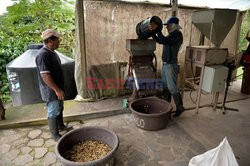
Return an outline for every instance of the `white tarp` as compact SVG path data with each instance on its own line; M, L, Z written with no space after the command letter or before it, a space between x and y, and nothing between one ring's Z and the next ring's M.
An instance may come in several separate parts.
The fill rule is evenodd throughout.
M226 136L222 142L221 142L219 146L204 153L200 155L193 157L190 161L188 166L238 166L238 164L235 157L232 149L229 143L228 142Z
M192 7L210 8L214 8L229 9L237 9L241 11L249 10L250 8L250 0L201 0L178 0L178 5L180 5ZM155 3L166 4L170 4L170 0L124 0L122 1L133 2L144 2Z

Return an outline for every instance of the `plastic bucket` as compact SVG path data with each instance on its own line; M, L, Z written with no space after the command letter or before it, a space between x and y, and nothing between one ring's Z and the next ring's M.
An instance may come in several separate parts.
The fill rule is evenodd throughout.
M104 128L98 127L94 127L90 126L92 127L85 127L77 129L74 130L68 133L61 137L61 139L57 142L56 149L56 154L57 158L61 161L62 165L67 166L105 166L112 158L119 145L119 140L117 136L114 132ZM66 151L70 149L73 146L85 140L91 140L100 141L108 145L112 148L112 151L108 153L105 157L101 158L100 159L87 162L76 162L68 160L64 156Z

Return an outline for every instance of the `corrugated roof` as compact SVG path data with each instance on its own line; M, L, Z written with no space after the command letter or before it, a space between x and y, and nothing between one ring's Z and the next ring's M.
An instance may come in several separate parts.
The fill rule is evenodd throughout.
M184 6L194 7L209 8L230 9L236 9L242 11L249 10L250 8L250 0L178 0L178 4ZM121 1L132 2L146 2L151 3L168 4L168 5L170 4L170 0L123 0Z

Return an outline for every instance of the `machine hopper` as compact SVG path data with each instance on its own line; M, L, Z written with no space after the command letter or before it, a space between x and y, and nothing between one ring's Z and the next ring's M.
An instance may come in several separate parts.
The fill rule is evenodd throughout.
M195 11L192 16L192 22L200 31L203 34L217 47L219 47L231 29L235 22L237 13L237 10L221 9L208 9L210 10Z

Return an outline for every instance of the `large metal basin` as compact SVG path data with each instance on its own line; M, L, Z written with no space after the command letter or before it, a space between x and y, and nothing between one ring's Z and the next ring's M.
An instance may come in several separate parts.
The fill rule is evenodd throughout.
M117 136L114 132L104 128L98 127L85 127L77 129L76 129L64 135L58 142L56 146L56 152L57 158L61 161L62 165L67 166L105 166L112 158L112 157L117 149L119 144L119 140ZM64 155L66 151L70 149L73 146L80 142L84 141L85 140L92 140L101 141L106 144L110 146L112 150L108 155L100 159L92 161L86 162L75 162L65 159Z
M170 115L172 110L172 107L169 102L165 101L165 100L154 97L146 97L148 98L143 98L135 100L129 104L129 107L132 112L135 122L137 127L147 130L158 130L162 129L166 127L170 119Z

